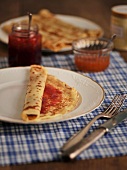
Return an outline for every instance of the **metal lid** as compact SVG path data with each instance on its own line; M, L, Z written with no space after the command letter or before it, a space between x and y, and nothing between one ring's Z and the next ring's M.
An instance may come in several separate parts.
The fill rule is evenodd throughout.
M117 5L119 6L115 6L111 8L112 14L115 16L123 18L127 18L127 5Z

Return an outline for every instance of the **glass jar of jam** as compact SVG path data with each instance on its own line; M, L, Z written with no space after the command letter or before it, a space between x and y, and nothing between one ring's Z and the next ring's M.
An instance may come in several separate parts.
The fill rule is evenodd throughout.
M18 23L13 25L11 34L9 36L8 54L8 59L10 68L11 67L20 66L28 66L34 64L41 64L41 50L42 46L41 41L42 37L41 36L38 32L38 26L36 25L31 25L29 28L28 24L20 24Z
M110 62L110 53L113 47L113 43L111 41L110 45L107 46L109 40L105 39L96 39L98 40L90 39L79 39L81 40L74 41L72 45L73 50L75 58L74 56L74 58L75 64L78 69L85 72L98 72L103 71L109 66Z

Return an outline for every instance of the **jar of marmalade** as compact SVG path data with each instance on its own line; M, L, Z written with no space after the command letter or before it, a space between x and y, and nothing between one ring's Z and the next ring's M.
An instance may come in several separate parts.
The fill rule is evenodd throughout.
M11 34L9 36L8 54L8 56L9 66L13 67L18 66L28 66L34 64L41 64L41 47L42 49L41 40L41 36L38 32L38 26L36 25L31 25L29 29L29 27L28 24L20 24L18 23L13 25Z
M111 8L112 15L111 16L111 34L116 34L117 36L115 40L114 41L114 46L116 49L123 50L127 50L127 5L117 5L119 6L115 6Z
M109 41L108 39L101 38L103 39L96 39L98 40L92 39L81 39L73 42L72 45L73 50L74 54L74 61L76 66L80 71L87 72L98 72L103 71L108 68L108 67L110 63L110 53L113 47L113 42L111 42L107 47L107 45Z

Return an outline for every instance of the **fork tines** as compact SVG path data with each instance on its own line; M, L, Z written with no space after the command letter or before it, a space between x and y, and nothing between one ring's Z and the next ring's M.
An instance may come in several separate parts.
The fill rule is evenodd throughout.
M115 114L113 113L119 111L127 95L126 94L122 95L117 95L119 94L115 95L115 96L108 108L104 111L106 112L110 112L113 111L112 114Z

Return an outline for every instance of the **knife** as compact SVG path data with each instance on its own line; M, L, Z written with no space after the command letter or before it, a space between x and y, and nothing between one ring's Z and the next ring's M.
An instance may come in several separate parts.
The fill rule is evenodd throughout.
M115 116L100 126L99 127L98 129L92 132L89 136L84 138L79 142L70 148L64 151L63 150L62 157L65 160L72 160L77 157L80 153L86 149L96 141L101 138L101 137L107 133L113 128L116 126L126 118L127 118L127 109L123 110L125 111L120 112Z

